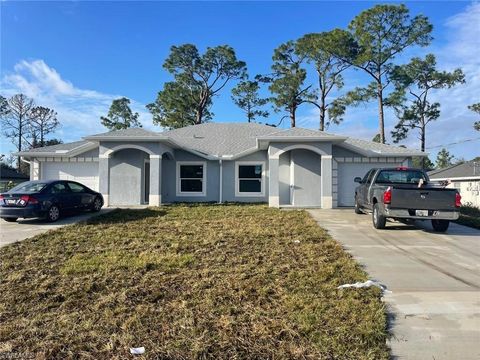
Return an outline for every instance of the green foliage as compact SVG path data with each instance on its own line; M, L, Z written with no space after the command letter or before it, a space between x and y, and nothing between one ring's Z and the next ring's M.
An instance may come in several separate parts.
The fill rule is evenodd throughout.
M212 100L226 85L231 80L244 78L246 74L246 63L238 60L234 50L230 46L226 45L208 48L202 56L194 44L185 44L180 46L172 46L170 54L162 66L174 76L174 81L165 84L164 89L158 93L155 103L147 105L154 118L154 123L169 128L177 128L192 124L200 124L210 119L212 115L209 110L212 104Z
M286 111L290 119L291 127L296 127L296 111L301 104L307 102L312 102L316 100L316 96L311 90L311 85L305 87L304 82L306 78L306 71L301 65L304 57L297 54L296 49L295 42L289 41L274 49L274 54L272 58L274 62L272 66L273 74L269 89L274 95L272 100L277 111ZM282 120L286 117L285 115Z
M427 171L431 171L431 170L435 169L435 166L428 157L413 157L412 160L412 166L415 168L419 168L423 169Z
M147 109L153 114L153 123L169 129L180 128L197 123L197 104L195 99L200 98L201 89L190 89L177 82L166 82L164 86L163 90L159 92L155 102L147 105ZM213 103L210 97L206 103L202 115L202 123L210 121L214 114L209 109Z
M453 162L454 156L450 154L450 153L447 149L443 148L442 148L440 152L437 154L436 165L438 169L446 168L447 167L453 165Z
M57 113L52 109L46 107L40 106L35 106L31 111L31 128L33 140L31 145L34 147L41 147L46 146L45 136L55 131L60 125L60 124L57 118Z
M469 106L468 107L469 109L478 114L480 114L480 103L476 103ZM474 129L478 131L480 131L480 121L476 121L474 124Z
M385 143L384 122L384 116L383 107L400 100L397 95L385 102L384 93L390 82L388 75L393 66L392 61L400 53L408 47L413 45L426 46L431 42L431 36L432 26L424 15L419 15L411 18L408 9L405 5L376 5L355 17L349 25L349 29L355 41L355 47L348 43L339 45L340 51L336 54L346 61L368 73L375 80L365 88L357 88L346 97L345 104L350 105L357 105L362 102L369 101L376 98L379 104L379 123L381 143Z
M340 53L339 44L347 44L353 41L351 35L345 30L335 29L329 32L316 33L306 34L296 42L296 53L308 63L313 63L317 74L319 87L318 92L318 102L311 102L319 109L320 119L319 127L322 132L330 122L337 124L343 120L342 116L346 108L341 106L333 100L331 103L327 102L327 98L331 91L335 89L339 90L343 87L344 83L341 73L351 65L334 54ZM329 121L326 117L328 111ZM354 44L350 44L350 48Z
M381 141L380 134L376 134L373 138L372 141L378 143L382 142Z
M421 150L425 152L426 126L431 122L437 120L440 115L440 103L436 102L432 103L429 100L429 95L431 90L446 88L450 88L457 84L465 82L463 73L461 69L456 69L452 72L440 71L436 70L436 60L434 54L428 54L424 59L414 58L407 64L400 66L395 66L391 72L391 79L395 85L398 94L409 94L406 99L407 103L395 107L399 120L392 134L394 142L398 142L406 138L410 130L414 129L418 129L420 133L421 146Z
M118 99L113 100L108 113L107 117L101 117L101 123L106 127L111 130L117 130L126 129L132 127L142 127L141 123L138 121L139 113L133 113L130 107L130 99L123 97Z
M260 89L260 80L261 78L257 76L254 81L249 80L245 80L238 83L236 87L232 89L232 99L236 105L242 109L246 114L248 122L253 122L258 117L268 117L269 113L270 112L260 109L264 106L270 101L266 98L260 98L258 93Z

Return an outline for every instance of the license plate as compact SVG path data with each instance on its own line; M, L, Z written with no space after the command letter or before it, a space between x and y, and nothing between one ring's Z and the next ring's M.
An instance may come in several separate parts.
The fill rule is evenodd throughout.
M422 216L424 217L428 216L428 210L416 210L415 212L416 216Z
M12 205L16 204L16 200L13 200L10 199L6 200L6 203L10 205Z

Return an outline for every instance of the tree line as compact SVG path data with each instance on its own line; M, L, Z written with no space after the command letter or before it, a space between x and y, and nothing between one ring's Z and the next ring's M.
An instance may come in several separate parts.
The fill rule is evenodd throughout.
M318 129L324 131L332 124L340 124L347 109L367 102L376 101L378 108L378 132L373 140L385 144L385 108L392 108L398 122L391 131L392 140L397 143L414 133L418 136L421 150L425 152L428 126L440 117L440 103L431 101L432 91L449 88L466 82L461 68L450 72L438 70L434 54L427 54L424 58L415 57L405 64L398 65L394 62L406 49L413 46L426 47L432 42L432 25L424 15L411 16L408 8L404 5L377 5L362 12L353 19L346 29L335 29L325 32L307 34L297 39L280 44L273 52L271 69L269 73L249 76L246 63L238 58L233 48L227 45L206 48L203 54L192 44L173 46L162 67L173 76L173 80L165 83L154 101L146 106L152 115L153 123L169 129L204 123L213 119L212 105L215 99L229 83L235 82L231 95L233 103L243 111L248 122L258 121L271 115L266 105L272 105L274 112L280 114L280 120L275 127L288 118L291 127L296 127L296 115L300 106L313 106L319 112ZM26 147L46 146L45 136L55 130L59 124L54 110L38 106L24 95L18 94L9 99L1 98L1 117L5 136L12 138L19 152ZM113 101L107 115L100 118L102 125L112 130L141 126L139 115L131 110L129 98L122 97ZM343 73L348 69L353 69L365 73L371 82L342 93L346 80ZM480 103L468 106L473 111L480 114ZM260 95L263 87L268 88L270 96L264 98ZM480 131L480 121L476 121L473 128ZM333 92L341 95L332 99ZM315 83L307 82L314 77ZM429 165L422 161L421 166Z
M30 149L62 143L62 141L57 139L47 139L46 136L52 133L61 125L54 110L47 107L37 105L34 100L23 94L17 94L7 99L0 95L0 117L3 135L11 139L17 151L22 151ZM25 170L23 167L19 157L16 158L17 163L16 166L18 170ZM7 161L11 163L13 159Z

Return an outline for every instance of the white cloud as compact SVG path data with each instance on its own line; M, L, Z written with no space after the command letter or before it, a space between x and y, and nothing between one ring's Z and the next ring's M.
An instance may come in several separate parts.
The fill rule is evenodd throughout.
M70 81L63 79L59 73L42 60L36 60L30 61L22 60L14 66L13 71L5 75L0 81L3 96L11 96L17 93L22 93L34 99L38 105L46 106L55 110L62 125L52 137L57 137L66 142L79 140L83 136L108 131L100 124L100 116L107 114L109 108L113 99L123 96L116 94L106 94L93 90L76 88ZM151 116L145 108L144 104L132 100L132 110L139 113L142 125L146 128L159 131L158 127L154 128L151 121ZM2 153L6 150L13 151L11 144L2 137Z

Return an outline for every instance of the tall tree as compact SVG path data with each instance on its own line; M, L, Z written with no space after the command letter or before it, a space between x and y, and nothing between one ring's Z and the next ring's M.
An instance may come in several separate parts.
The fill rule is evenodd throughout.
M308 62L314 65L318 80L318 102L312 101L319 111L319 129L323 132L330 122L339 123L346 107L338 107L332 108L340 103L336 102L328 102L327 99L332 90L342 88L344 84L343 77L341 73L351 65L334 54L339 53L338 45L343 44L350 48L354 46L352 37L347 31L336 29L329 32L313 33L305 35L296 42L296 52ZM329 121L327 118L327 109L329 117Z
M57 113L53 110L46 107L40 106L35 106L31 111L31 123L32 133L36 142L35 147L40 147L45 146L45 136L53 132L60 124L57 118Z
M480 114L480 103L476 103L469 106L468 107L469 109L478 114ZM474 124L474 129L478 131L480 131L480 121L476 121Z
M130 107L130 101L127 97L123 97L118 99L113 100L108 113L106 117L101 116L101 123L106 127L111 130L117 130L124 129L132 127L142 127L142 126L138 119L139 115L137 112L133 113Z
M436 70L436 60L434 54L429 54L423 59L415 57L407 64L400 66L395 66L392 71L390 76L397 90L406 94L406 102L396 108L399 121L392 132L392 136L395 142L399 142L407 137L410 131L415 129L419 131L419 135L421 151L425 151L426 143L426 130L429 123L438 119L440 115L440 103L436 102L430 102L429 98L431 91L445 88L450 88L456 84L465 82L463 73L461 69L457 69L452 72L440 71Z
M454 157L454 156L450 154L448 150L444 148L443 147L437 155L436 162L436 164L437 168L441 169L453 165L452 159L453 161Z
M254 122L257 117L268 117L269 112L261 109L269 102L269 98L261 98L259 95L260 85L260 81L261 77L257 76L254 80L244 80L238 83L236 87L232 89L232 99L236 105L244 111L247 117L247 122Z
M347 104L355 105L359 103L377 99L378 105L380 143L385 143L384 107L396 103L397 97L386 99L385 94L390 82L388 75L393 66L392 62L396 56L410 46L415 45L425 47L433 40L431 36L432 26L427 17L420 15L411 18L407 6L403 5L377 5L361 13L353 19L349 25L349 29L355 41L356 45L352 48L349 44L343 45L344 49L338 52L339 56L356 67L365 71L374 80L365 88L357 88L346 96Z
M190 89L177 82L166 82L164 86L163 90L158 93L157 98L155 102L147 105L147 109L152 113L153 119L153 123L169 129L179 128L196 124L197 116L196 108L197 104L194 99L200 97L200 90L196 89ZM203 110L202 122L208 122L213 117L213 113L209 109L212 104L211 97Z
M234 49L227 45L208 48L202 56L194 44L185 44L180 46L172 46L170 54L162 66L174 76L174 81L166 84L163 90L159 92L156 102L147 106L159 124L172 128L185 126L185 123L201 124L212 115L208 110L212 104L212 99L232 80L244 78L246 73L246 63L237 59ZM179 100L180 96L185 97L177 106L174 102L175 97ZM192 110L194 114L193 120L191 116Z
M299 106L306 102L312 102L316 101L316 96L311 90L311 85L304 85L306 77L306 70L300 66L304 58L296 53L295 42L289 41L275 49L274 54L272 58L274 62L272 66L273 73L269 90L275 95L272 99L277 111L285 111L289 114L282 117L282 121L287 115L290 119L291 128L296 126L296 112Z
M15 146L18 153L24 149L24 143L28 143L28 139L31 134L32 122L32 110L35 106L34 101L23 94L17 94L6 100L3 98L0 100L2 109L1 116L2 129L5 136L11 139ZM17 169L21 171L20 155L17 158Z

